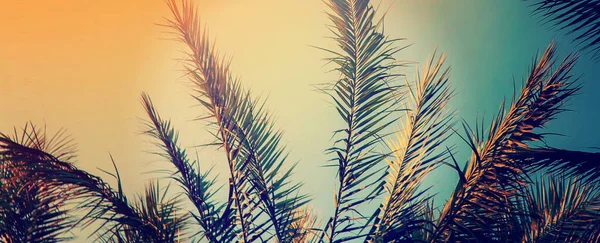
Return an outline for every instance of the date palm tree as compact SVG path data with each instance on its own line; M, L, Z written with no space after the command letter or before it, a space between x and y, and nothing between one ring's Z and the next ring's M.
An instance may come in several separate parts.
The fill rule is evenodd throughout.
M376 19L376 10L368 0L328 0L330 29L339 49L324 49L339 76L336 81L318 86L330 99L344 125L334 132L334 143L325 151L331 159L323 164L337 168L332 212L327 215L312 214L309 197L301 192L301 185L290 180L295 164L287 162L287 151L263 100L256 100L230 70L230 60L220 53L203 27L193 4L185 0L180 3L170 0L168 6L173 15L165 24L188 49L185 61L186 74L194 85L192 96L208 113L209 130L214 137L212 145L224 152L228 171L228 183L221 187L199 159L192 159L178 141L180 135L168 119L161 117L148 94L142 93L141 102L148 116L146 133L160 149L160 155L171 167L169 178L182 188L184 197L172 197L156 183L151 183L143 195L133 199L125 196L116 164L113 159L114 172L105 172L117 180L116 187L74 165L72 143L61 134L47 137L44 130L27 125L19 134L0 136L1 199L0 204L0 239L9 242L60 242L74 226L95 227L92 236L100 242L351 242L598 242L600 233L600 192L596 178L600 173L600 154L556 148L538 142L544 140L543 128L562 111L565 103L580 88L571 72L578 55L572 54L559 61L553 43L535 60L519 94L508 104L503 103L487 131L478 123L473 130L469 124L455 122L455 111L447 105L454 93L450 85L450 70L445 64L445 54L434 52L413 79L403 76L401 70L408 65L394 59L402 52L401 39L388 38L383 31L383 19ZM458 175L459 179L452 194L440 209L436 207L429 189L422 186L425 177L440 166L450 166ZM454 134L461 137L473 152L466 165L461 166L454 156L456 148L446 141ZM220 190L226 190L227 200L220 201L213 196ZM180 204L185 197L194 206L185 211ZM73 211L85 212L83 216L74 216Z

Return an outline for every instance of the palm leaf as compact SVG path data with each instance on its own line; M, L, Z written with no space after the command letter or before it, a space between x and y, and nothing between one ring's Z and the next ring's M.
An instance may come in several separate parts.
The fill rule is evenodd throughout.
M40 180L33 174L19 169L20 161L13 160L9 157L0 155L0 239L4 242L60 242L69 240L73 237L65 235L74 227L75 219L69 215L70 210L66 209L68 196L67 192L69 188L51 185ZM70 138L65 135L65 130L61 129L54 136L48 136L45 127L41 128L35 126L31 123L27 123L20 134L16 130L12 138L20 143L37 148L41 150L54 152L64 159L74 159L74 147Z
M75 220L68 215L69 210L65 209L67 199L64 188L45 185L39 181L31 181L34 177L28 175L11 166L10 163L4 162L0 167L2 175L0 177L0 240L7 243L28 242L61 242L70 240L73 237L65 236L70 230L74 226Z
M166 194L170 187L161 188L158 181L153 181L147 185L144 195L138 196L137 200L132 205L143 220L145 224L152 226L161 236L159 240L154 236L126 225L120 230L110 232L113 234L108 234L101 236L100 241L106 242L181 242L187 239L186 232L186 220L189 215L182 211L180 198L167 198Z
M406 119L402 127L397 133L397 142L392 142L393 154L393 159L388 161L389 171L385 187L387 194L386 199L381 206L371 231L371 242L396 242L409 241L413 238L413 234L419 234L422 229L433 225L433 221L423 220L427 211L429 197L423 196L426 191L419 188L423 178L449 155L447 150L440 150L444 141L449 137L451 114L445 111L446 105L453 93L448 86L449 69L441 70L445 58L444 54L435 61L435 52L433 56L424 68L423 73L415 82L410 91L410 103L405 115Z
M585 50L593 54L593 58L597 60L600 58L600 0L580 0L576 1L570 0L528 0L533 8L533 14L541 17L542 21L546 24L552 24L560 30L568 29L567 34L574 36L574 41Z
M169 160L177 169L172 175L184 189L187 196L196 207L198 213L191 213L202 228L200 235L205 237L211 242L227 242L232 241L235 237L236 233L234 229L235 223L234 210L232 207L233 199L230 194L226 205L218 205L212 198L216 191L211 190L216 180L209 178L209 171L201 173L193 167L199 166L199 162L189 160L186 151L178 146L178 134L171 125L170 121L163 121L155 109L150 98L147 94L142 94L142 101L146 111L150 119L147 134L155 138L160 142L156 144L165 152L159 154L163 157ZM233 184L230 184L230 193L233 192Z
M86 227L97 221L103 222L93 234L97 234L99 238L109 237L115 233L127 231L137 231L136 235L143 235L145 239L136 242L175 242L164 230L166 228L153 225L151 219L145 219L140 210L134 205L130 204L122 189L120 178L117 170L115 176L119 187L115 191L111 186L100 178L79 169L69 162L63 161L52 155L34 147L28 147L29 142L22 144L4 134L0 134L0 156L4 158L19 170L33 175L32 179L42 180L45 185L53 187L66 187L70 189L66 192L69 200L82 200L76 208L88 211L84 217L82 226ZM29 134L23 136L33 136Z
M329 60L336 65L335 70L341 74L338 81L321 89L333 99L336 110L346 126L334 133L335 143L327 152L334 156L331 160L338 169L339 184L334 195L334 213L324 229L322 237L331 242L343 242L365 236L358 233L368 225L367 218L358 212L357 208L380 195L383 187L383 167L379 166L388 154L376 152L377 145L381 144L384 131L393 121L391 117L399 86L392 83L394 75L390 73L393 68L399 66L391 56L401 49L393 46L396 40L390 40L383 36L381 22L374 23L375 11L368 0L332 0L326 2L331 10L328 16L332 23L331 29L340 51L325 50L333 55Z
M562 174L569 177L577 177L584 181L595 181L600 175L600 153L577 151L573 151L547 147L543 148L534 148L520 149L508 155L514 160L517 161L527 170L533 172L541 170L550 172L551 173Z
M523 201L524 211L528 212L529 218L522 224L525 228L522 242L597 242L600 231L600 196L597 183L586 183L574 177L567 177L563 176L548 176L542 177L533 185L529 187Z
M579 88L573 87L570 72L576 59L575 55L570 55L560 64L556 70L552 70L555 60L555 46L551 43L539 60L534 62L534 66L527 79L519 97L512 102L505 116L503 104L496 119L492 122L487 140L483 141L479 131L472 133L466 124L465 129L470 136L466 140L474 152L465 172L459 171L464 179L460 180L453 194L446 204L438 221L435 234L432 241L459 241L463 242L480 241L498 242L503 241L515 241L519 235L514 233L511 215L519 213L516 208L512 205L527 183L528 179L521 165L509 156L516 150L529 147L528 142L543 140L543 135L533 130L537 128L541 128L559 112L565 100L573 94Z
M234 183L235 199L244 200L236 203L242 240L248 242L259 239L266 241L270 239L269 233L281 242L291 242L294 235L301 234L291 227L296 219L294 211L308 202L306 197L298 192L300 184L293 184L289 180L293 167L286 169L282 168L288 153L280 144L281 132L274 129L272 117L264 110L264 103L252 99L250 92L243 90L239 82L232 77L229 68L229 62L223 61L211 42L205 29L201 27L198 16L192 3L182 1L181 8L172 0L169 5L174 17L166 25L174 31L179 40L188 46L190 50L188 55L186 68L190 78L196 87L193 97L207 110L214 126L217 141L223 148L227 156L230 169L230 180ZM258 222L261 214L265 214L269 221L262 223ZM258 207L260 212L253 211ZM248 177L241 180L241 176Z

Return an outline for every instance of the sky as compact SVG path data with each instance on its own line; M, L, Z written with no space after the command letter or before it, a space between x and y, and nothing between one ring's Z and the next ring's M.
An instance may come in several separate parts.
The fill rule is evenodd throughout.
M114 157L128 195L136 196L151 178L167 176L155 170L172 168L167 162L149 152L156 151L149 137L143 135L145 115L140 102L140 92L148 92L162 116L170 119L181 134L179 139L193 154L197 154L203 168L211 168L220 181L226 181L227 173L223 155L213 148L193 148L211 140L203 122L193 121L204 112L190 97L191 85L184 76L180 60L187 49L173 40L167 29L160 26L170 14L163 0L108 0L102 1L56 0L52 1L9 1L0 8L0 93L0 132L9 132L29 121L41 125L45 124L50 132L66 128L78 145L77 166L90 172L108 178L100 169L112 170L109 154ZM331 134L341 125L334 108L325 96L315 91L313 85L334 80L336 76L324 60L328 54L310 46L335 48L327 29L326 6L321 0L288 1L266 0L198 0L197 4L202 21L207 25L221 52L233 56L232 70L255 96L267 98L267 106L276 119L276 126L283 131L283 140L290 152L288 162L299 162L293 179L304 183L302 191L312 196L314 209L324 222L333 204L335 169L323 167L329 158L323 153L331 144ZM518 84L525 78L537 51L543 51L553 38L557 42L560 57L578 49L564 33L541 24L539 19L530 15L530 8L522 1L463 0L433 1L382 0L373 2L383 11L389 8L385 20L385 33L392 38L407 38L401 44L411 46L398 53L397 59L422 63L436 49L447 54L447 65L451 67L451 84L457 93L449 105L458 111L458 118L474 124L477 115L488 120L496 113L503 99L513 97L513 79ZM549 145L570 149L587 149L600 146L596 138L600 133L596 122L600 120L597 110L600 70L584 51L574 71L583 89L569 104L570 112L561 115L549 125L547 131L565 135L548 137ZM436 198L443 201L456 183L456 172L443 168L432 173L426 180ZM467 161L469 149L455 136L449 142L458 146L457 160ZM87 242L86 236L81 235L73 242ZM405 69L407 75L413 75L415 69Z

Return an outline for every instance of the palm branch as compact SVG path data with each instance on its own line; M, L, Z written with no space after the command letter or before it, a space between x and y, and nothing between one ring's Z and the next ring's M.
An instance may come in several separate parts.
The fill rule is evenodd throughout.
M457 168L462 179L458 183L454 192L446 204L438 221L435 234L432 241L459 241L463 242L480 241L514 241L518 234L512 234L511 215L518 213L512 204L527 183L527 178L522 166L509 156L516 150L523 148L529 148L528 142L543 140L543 135L533 130L541 128L559 112L565 100L579 88L572 85L572 79L570 72L576 59L575 55L570 55L562 61L556 70L552 69L555 62L555 46L551 43L539 60L534 62L534 67L531 71L519 97L512 102L505 116L503 105L496 119L492 122L487 141L482 141L479 131L473 133L465 124L465 129L471 136L466 139L474 153L468 166L464 172Z
M594 152L573 151L549 147L544 147L540 148L523 148L509 154L510 158L521 164L523 168L529 171L534 171L545 170L551 173L563 174L564 176L573 177L577 177L584 181L597 181L597 178L600 177L600 153Z
M167 2L174 17L166 25L173 30L180 41L187 45L189 49L186 68L190 78L196 87L193 97L208 111L209 116L204 119L211 119L217 142L225 151L230 169L230 180L233 184L236 211L243 241L248 242L259 239L266 241L273 237L280 242L291 242L294 237L305 234L292 227L295 220L295 209L306 204L308 198L298 192L300 184L290 183L289 178L294 166L288 169L282 168L288 152L280 145L281 132L274 129L273 120L264 108L264 103L251 98L250 92L243 89L238 81L231 76L228 62L223 60L209 40L208 34L199 21L199 17L192 4L183 0L180 8L174 0ZM258 222L261 214L266 215L268 221L262 223Z
M551 24L561 30L567 29L567 35L574 35L574 41L585 50L593 54L593 58L597 60L600 58L600 0L595 0L526 0L533 3L530 6L534 8L532 13L541 17L544 24Z
M201 174L198 161L190 161L187 156L186 150L179 147L177 140L179 135L172 127L170 121L163 121L155 109L151 100L147 94L142 94L142 101L150 120L147 133L159 141L157 144L164 152L159 154L163 157L169 160L177 168L172 177L181 185L190 201L195 205L198 213L191 213L203 230L197 234L203 237L205 237L211 242L229 242L234 240L236 235L233 209L232 204L234 199L229 195L227 205L218 205L212 198L216 192L211 189L215 183L215 179L209 177L209 171ZM233 193L233 184L229 184L230 188L229 192ZM198 171L193 167L198 166Z
M393 153L393 158L388 160L389 172L385 187L387 193L386 199L375 213L377 217L371 229L369 239L374 242L397 242L410 241L414 234L422 234L426 232L417 232L433 225L433 221L423 220L426 216L429 197L424 196L427 190L420 190L419 187L424 177L443 161L449 155L447 150L440 150L444 141L449 137L451 114L445 111L446 105L453 93L448 86L449 69L443 70L442 66L445 59L444 54L435 60L435 53L423 70L423 74L417 78L414 85L407 84L410 89L410 103L405 115L406 120L397 134L397 142L392 143Z
M63 187L70 188L66 191L68 200L81 200L76 209L86 210L87 214L81 219L85 228L93 223L99 221L103 223L93 232L101 238L110 237L116 233L122 233L126 231L135 231L137 235L142 235L146 238L133 242L175 242L170 233L179 229L170 229L164 225L156 225L152 219L145 218L143 211L130 203L123 191L118 170L114 176L117 180L118 186L117 191L100 178L77 168L70 162L62 160L55 156L38 149L42 146L33 146L29 138L23 143L4 134L0 134L0 156L10 162L10 166L27 173L34 179L40 180L46 185L52 187ZM25 131L23 137L27 138L34 137L39 133L34 129L30 131ZM185 221L185 215L177 218L181 221ZM170 220L162 223L171 224ZM69 153L58 153L62 155Z
M381 143L384 131L393 121L392 116L399 86L391 82L394 75L390 73L393 68L399 66L391 56L401 49L394 46L395 40L388 39L383 35L381 22L374 22L375 11L368 0L332 0L326 2L331 10L328 16L332 23L330 27L340 51L325 50L333 55L329 60L336 65L335 70L339 72L340 76L338 81L321 89L333 99L337 111L345 126L334 133L335 143L327 152L333 155L332 165L338 168L337 176L339 180L334 197L334 212L324 229L322 237L330 242L342 242L364 237L360 232L367 226L368 217L361 214L357 208L372 200L381 194L383 187L384 168L380 164L387 156L388 152L377 152L377 145Z
M0 168L2 174L0 177L0 241L9 243L26 242L61 242L70 240L72 237L66 236L74 225L75 220L69 214L69 210L65 209L67 198L63 188L49 186L39 181L32 181L33 176L29 176L15 168L10 168L11 166L4 161Z
M126 225L121 230L113 231L109 234L101 236L100 240L104 242L181 242L187 239L186 230L186 218L189 216L181 209L181 199L177 198L168 198L166 194L169 190L169 187L161 188L158 182L153 181L147 186L144 194L138 196L137 200L132 205L140 216L145 222L143 223L155 227L157 232L162 236L158 241L154 236ZM176 211L180 211L178 216Z
M8 157L0 156L0 241L9 243L24 242L60 242L70 240L72 237L66 235L74 225L75 219L68 214L70 210L66 207L68 196L66 192L68 188L50 185L37 179L35 175L19 169L19 161L12 160ZM47 151L52 151L67 159L72 159L74 147L62 129L53 136L48 136L45 127L41 128L36 127L31 123L27 123L20 135L16 130L12 138L21 143Z
M524 196L521 204L528 216L525 221L521 224L524 228L522 242L598 242L600 233L600 196L598 183L587 183L578 179L575 177L565 176L551 173L550 176L545 176L541 178L528 188Z

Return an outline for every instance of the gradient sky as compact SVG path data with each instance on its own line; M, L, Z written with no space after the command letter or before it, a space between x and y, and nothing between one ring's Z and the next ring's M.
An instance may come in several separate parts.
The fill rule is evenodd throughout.
M101 1L57 0L53 1L9 1L0 8L0 102L0 131L8 132L30 120L37 124L46 124L51 132L63 127L75 138L79 148L77 165L95 174L103 175L97 168L112 169L109 151L117 162L128 194L137 195L149 178L165 175L148 172L169 167L168 163L147 152L153 150L148 137L142 136L144 115L139 96L142 91L149 92L163 117L172 119L181 134L181 142L188 147L211 141L210 137L204 130L204 123L191 120L203 113L190 97L190 85L182 75L180 61L184 47L172 41L165 28L155 25L170 15L162 0L109 0ZM268 97L267 103L277 120L277 126L284 131L284 142L290 150L290 161L300 162L294 178L304 182L303 192L313 195L315 209L324 221L332 204L334 169L322 168L328 158L322 152L331 144L330 137L339 124L335 111L325 96L314 91L311 85L334 80L336 74L326 73L330 68L322 59L328 55L308 45L333 48L326 27L325 6L321 0L286 1L270 0L199 0L201 20L207 24L221 51L233 56L233 70L257 96ZM467 122L473 123L477 114L483 115L488 119L497 112L501 100L513 94L513 78L519 83L525 77L537 50L544 49L553 38L557 41L561 57L577 48L563 34L541 25L538 19L530 16L526 3L517 0L495 1L470 0L426 1L383 0L380 9L389 9L384 28L389 36L407 38L401 43L412 46L398 54L398 59L422 62L437 48L448 55L447 64L451 66L451 82L457 93L451 104ZM569 107L575 111L562 115L550 124L548 131L561 133L567 136L549 138L549 145L572 149L583 149L600 146L597 140L600 130L596 124L600 117L597 107L600 102L597 63L590 61L590 56L583 54L574 74L581 75L582 93L572 99ZM446 197L456 180L454 171L444 169L434 172L427 180L440 200ZM196 150L204 168L213 167L222 182L227 178L223 156L212 148ZM462 151L456 155L461 162L467 159L469 150L457 139L453 139ZM85 236L75 242L86 242ZM405 69L410 75L414 69Z

